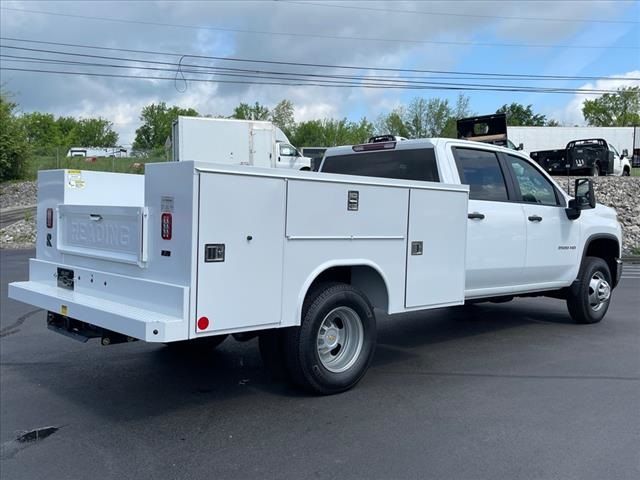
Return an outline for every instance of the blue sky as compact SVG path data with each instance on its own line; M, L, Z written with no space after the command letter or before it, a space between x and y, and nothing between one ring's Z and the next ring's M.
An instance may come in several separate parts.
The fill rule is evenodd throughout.
M101 2L11 1L2 1L1 24L2 36L31 40L86 44L132 49L341 65L361 65L371 67L370 74L385 74L374 69L383 67L551 75L640 77L640 2L634 1L391 1L312 1L124 2ZM229 115L237 103L258 101L271 106L286 97L295 103L297 120L328 117L366 118L373 119L416 96L455 99L458 93L428 90L414 91L194 83L176 85L169 81L70 76L11 71L7 67L90 69L86 67L24 64L3 57L0 75L3 88L12 92L24 111L47 111L58 115L103 116L113 121L124 145L132 140L141 106L158 101L194 107L203 113ZM582 123L581 104L588 96L581 94L546 94L468 91L474 113L490 113L506 102L532 103L535 110L569 125ZM527 82L531 86L610 88L640 84L638 80ZM448 45L436 42L457 42L507 44L547 44L555 47ZM86 53L94 51L69 47L31 46ZM340 70L305 69L306 72L346 73ZM2 52L28 56L28 50L6 50ZM24 46L28 44L5 40L2 45ZM501 84L524 83L513 80L494 80ZM119 52L106 52L115 56L136 56ZM178 57L161 57L174 63ZM571 48L597 45L603 48Z

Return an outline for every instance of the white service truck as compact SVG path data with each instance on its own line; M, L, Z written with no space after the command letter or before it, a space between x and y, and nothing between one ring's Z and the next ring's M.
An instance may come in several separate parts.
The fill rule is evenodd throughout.
M376 343L376 309L392 314L489 301L504 301L517 296L548 296L566 299L570 315L579 323L596 323L604 317L621 274L621 229L613 209L596 204L590 180L576 181L577 197L568 197L549 176L524 154L493 145L450 138L383 142L327 149L320 173L219 165L201 162L173 162L147 165L144 176L63 170L39 172L37 252L30 262L29 281L10 283L8 296L47 310L49 328L82 340L97 336L105 345L135 339L172 345L217 345L232 333L237 340L258 336L264 359L282 368L297 385L326 395L349 389L361 379L372 359Z
M224 119L180 116L173 124L171 141L174 161L189 161L214 162L218 164L245 165L268 168L285 168L299 170L311 170L311 159L302 155L291 143L282 130L270 122L264 121Z

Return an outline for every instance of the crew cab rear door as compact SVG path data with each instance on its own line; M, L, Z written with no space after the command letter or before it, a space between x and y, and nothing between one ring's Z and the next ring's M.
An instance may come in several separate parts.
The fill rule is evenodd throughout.
M468 297L480 296L497 293L502 289L520 285L523 280L523 268L525 264L525 250L526 246L524 213L521 205L512 201L507 186L508 177L496 151L468 146L457 146L453 145L452 150L460 182L470 186L468 208L466 258L466 293Z

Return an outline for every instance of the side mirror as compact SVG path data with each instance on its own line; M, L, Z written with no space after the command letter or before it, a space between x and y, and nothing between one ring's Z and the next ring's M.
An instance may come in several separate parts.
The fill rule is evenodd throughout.
M516 150L520 151L524 150L524 144L522 143L520 143L517 148Z
M628 150L629 149L623 149L622 151L621 158L628 158L629 155Z
M589 179L576 179L574 189L575 193L575 197L569 201L568 207L566 210L567 217L571 220L578 219L582 210L595 208L596 204L595 193L592 181Z

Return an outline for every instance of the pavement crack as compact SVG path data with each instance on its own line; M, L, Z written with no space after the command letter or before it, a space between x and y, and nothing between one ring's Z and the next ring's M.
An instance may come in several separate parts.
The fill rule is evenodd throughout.
M43 310L41 309L37 309L26 313L18 318L14 323L4 327L0 331L0 338L2 338L18 332L19 331L18 327L28 318L33 315Z
M21 432L16 438L1 445L0 454L0 459L6 459L11 458L14 456L20 451L37 442L43 440L57 432L62 427L48 426Z

